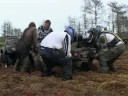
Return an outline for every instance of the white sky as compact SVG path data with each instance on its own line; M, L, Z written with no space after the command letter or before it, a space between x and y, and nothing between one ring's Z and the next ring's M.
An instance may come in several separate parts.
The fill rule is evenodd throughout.
M37 27L41 24L43 20L50 19L52 23L51 27L52 27L54 31L62 31L64 30L64 26L67 24L68 20L68 16L74 17L78 17L79 18L82 14L81 7L83 4L83 0L0 0L0 28L3 23L3 22L7 20L11 21L13 26L17 28L21 28L23 30L27 27L30 22L33 21L36 23ZM115 0L118 1L119 3L128 4L128 0ZM113 0L102 0L105 6L106 4L107 6L108 1L109 2Z

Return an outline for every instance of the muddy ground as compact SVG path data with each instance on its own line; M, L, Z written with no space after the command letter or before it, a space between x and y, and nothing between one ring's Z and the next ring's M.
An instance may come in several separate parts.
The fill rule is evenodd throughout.
M70 81L62 81L61 78L57 78L53 76L51 77L40 77L41 75L41 73L37 72L33 72L32 74L28 74L15 72L14 73L13 68L5 68L1 67L0 70L0 96L128 96L128 52L125 52L117 61L117 72L115 73L110 73L106 74L95 72L79 72L74 74L74 80Z

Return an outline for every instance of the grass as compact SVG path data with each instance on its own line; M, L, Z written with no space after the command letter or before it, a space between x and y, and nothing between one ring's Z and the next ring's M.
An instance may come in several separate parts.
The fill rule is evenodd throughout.
M4 38L5 37L0 37L0 48L5 45Z
M128 63L127 65L128 61L127 56L128 56L128 52L125 52L117 61L117 72L113 73L106 73L108 74L103 73L88 71L90 72L77 72L73 74L73 76L74 80L70 81L62 81L60 77L53 77L55 76L47 77L40 77L42 73L38 72L34 72L30 74L22 73L13 71L12 67L6 68L0 67L0 96L128 96Z
M5 41L4 37L0 37L0 42L4 42Z
M1 49L4 45L5 47L5 42L0 42L0 47Z

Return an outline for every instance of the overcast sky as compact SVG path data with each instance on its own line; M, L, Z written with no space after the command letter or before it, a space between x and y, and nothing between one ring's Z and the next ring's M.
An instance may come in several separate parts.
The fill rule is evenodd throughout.
M83 6L83 0L0 0L0 26L2 25L4 21L8 20L11 21L13 26L17 28L21 28L23 31L25 27L26 28L31 21L34 21L38 27L43 21L43 20L50 19L52 23L51 27L52 27L54 31L63 31L64 29L64 27L67 23L68 16L75 17L79 17L82 15L81 8L82 4ZM118 1L119 3L128 4L128 0L115 0ZM102 0L105 6L106 4L107 6L108 1L109 2L113 0Z

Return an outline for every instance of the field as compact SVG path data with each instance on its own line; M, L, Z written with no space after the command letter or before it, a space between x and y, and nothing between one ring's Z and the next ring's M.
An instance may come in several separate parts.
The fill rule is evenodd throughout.
M96 72L78 72L73 75L74 80L70 81L62 81L61 78L52 76L50 77L41 77L41 73L39 72L34 72L31 74L22 73L14 72L12 67L7 68L1 67L0 68L0 96L128 96L128 52L125 52L117 61L117 71L118 72L105 74Z

